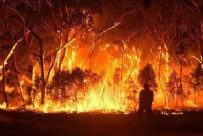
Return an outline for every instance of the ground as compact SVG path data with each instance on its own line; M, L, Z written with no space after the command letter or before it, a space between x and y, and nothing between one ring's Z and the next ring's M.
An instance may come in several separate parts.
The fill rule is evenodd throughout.
M14 135L33 136L203 136L203 111L185 111L183 115L162 115L155 112L150 122L146 120L145 115L143 115L142 119L138 120L136 113L128 114L128 115L120 113L121 114L106 114L84 113L80 114L54 113L50 114L36 113L29 111L10 111L0 110L0 134L4 136Z

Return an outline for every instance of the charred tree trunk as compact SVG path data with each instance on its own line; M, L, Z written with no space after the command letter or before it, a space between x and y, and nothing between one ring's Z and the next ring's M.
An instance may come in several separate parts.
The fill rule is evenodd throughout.
M45 80L44 67L44 58L43 45L41 39L39 39L40 45L40 58L39 56L40 60L41 76L42 85L41 92L41 104L44 104L45 94L45 90L46 84Z
M39 47L40 51L39 55L35 54L35 56L37 56L39 58L40 62L41 79L41 104L44 104L45 94L46 83L45 79L44 66L44 54L43 43L40 37L34 32L30 26L26 25L26 26L37 40L38 40L39 44Z
M183 65L181 59L180 62L180 81L179 92L180 90L179 95L181 99L181 103L183 104L183 92L182 79L182 75ZM183 107L185 106L183 105L182 105Z
M76 108L75 106L76 112L77 114L78 110L78 101L77 92L75 92L75 104Z
M195 93L195 97L194 100L196 106L197 104L197 86L195 84L194 89Z
M137 91L133 90L133 93L134 97L133 95L134 99L134 109L136 112L136 92Z
M172 66L173 70L173 74L175 81L176 90L177 91L173 92L172 97L173 95L173 100L175 100L176 106L177 109L178 100L177 102L178 98L177 100L179 93L178 95L179 91L179 82L176 75L174 68Z

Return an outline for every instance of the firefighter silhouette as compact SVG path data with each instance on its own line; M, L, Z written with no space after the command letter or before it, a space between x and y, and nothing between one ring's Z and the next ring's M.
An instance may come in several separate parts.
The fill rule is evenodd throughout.
M139 95L139 104L138 115L141 115L144 111L145 110L146 110L147 116L150 117L152 113L152 104L154 95L152 90L150 90L150 86L147 82L146 84L145 82L144 87L141 91Z

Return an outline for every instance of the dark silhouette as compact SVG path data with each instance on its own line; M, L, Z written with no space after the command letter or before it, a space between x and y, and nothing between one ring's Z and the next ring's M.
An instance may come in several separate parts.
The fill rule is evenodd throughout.
M144 84L144 88L145 89L141 90L139 97L139 104L138 115L141 115L142 114L144 110L146 110L147 116L148 119L150 117L152 113L152 108L151 110L154 95L152 90L150 90L150 85L147 83Z

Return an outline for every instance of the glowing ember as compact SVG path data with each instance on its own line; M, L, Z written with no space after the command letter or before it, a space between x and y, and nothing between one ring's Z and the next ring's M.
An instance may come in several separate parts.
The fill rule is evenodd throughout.
M181 111L172 111L174 112L161 111L161 113L159 114L166 115L182 115L184 113Z

